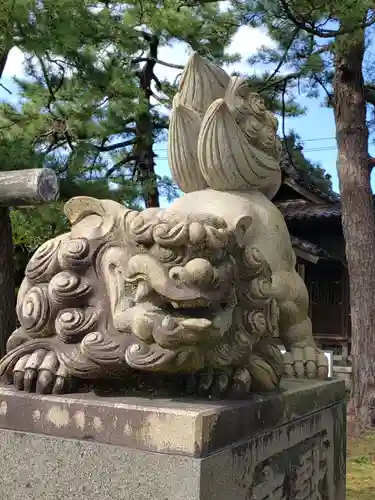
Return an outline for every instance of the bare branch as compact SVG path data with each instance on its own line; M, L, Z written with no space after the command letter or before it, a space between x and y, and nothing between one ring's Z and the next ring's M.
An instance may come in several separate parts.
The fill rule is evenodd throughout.
M12 95L12 93L7 87L0 83L0 87L4 89L9 95Z

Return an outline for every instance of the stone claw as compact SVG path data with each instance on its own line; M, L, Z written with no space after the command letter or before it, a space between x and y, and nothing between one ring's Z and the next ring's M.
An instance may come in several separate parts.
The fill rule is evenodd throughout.
M291 378L298 378L319 379L323 380L328 378L328 362L323 352L315 347L309 346L301 348L297 346L284 354L284 364L285 376Z
M13 384L18 390L22 390L26 392L35 392L41 394L49 394L53 393L60 394L66 391L68 383L67 375L64 366L60 364L56 354L52 351L48 351L44 349L36 349L33 353L22 355L13 368Z
M245 396L250 392L251 380L250 371L246 368L242 368L234 370L229 368L224 369L204 369L197 374L189 377L186 383L186 394L195 395L212 399L220 399L225 398L237 399Z
M252 380L251 379L250 371L246 368L239 368L235 370L233 376L232 385L230 391L230 395L232 399L241 395L245 395L250 392L251 384Z

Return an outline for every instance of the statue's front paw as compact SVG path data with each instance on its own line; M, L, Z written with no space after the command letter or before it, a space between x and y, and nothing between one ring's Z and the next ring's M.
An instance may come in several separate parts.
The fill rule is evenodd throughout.
M14 366L11 374L8 374L8 379L10 378L14 385L18 390L22 390L26 392L34 392L42 394L60 394L68 391L69 380L68 380L65 368L59 361L55 353L44 349L37 349L30 354L25 354L20 357Z
M302 348L300 347L293 348L284 354L284 363L285 375L286 377L315 379L328 379L328 361L322 350L310 346Z

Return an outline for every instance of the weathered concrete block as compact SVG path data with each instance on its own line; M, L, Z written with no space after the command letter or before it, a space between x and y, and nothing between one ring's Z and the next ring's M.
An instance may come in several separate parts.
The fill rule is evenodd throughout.
M339 381L323 382L288 380L283 382L281 392L269 394L254 395L244 402L185 401L115 397L100 398L88 394L60 397L27 395L4 387L0 388L0 498L10 500L196 500L200 499L219 500L345 500L345 466L346 416L344 383Z
M333 367L333 376L337 379L342 380L346 383L345 384L347 391L350 391L352 387L352 366L340 366L338 365Z

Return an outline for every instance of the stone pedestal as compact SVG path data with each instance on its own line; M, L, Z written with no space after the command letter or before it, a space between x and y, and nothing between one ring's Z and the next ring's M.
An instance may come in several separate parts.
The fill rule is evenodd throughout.
M262 500L315 500L345 500L345 466L346 416L344 383L337 381L325 382L285 380L279 393L255 395L242 402L223 402L104 397L84 394L64 397L26 395L4 387L0 388L0 498L10 500Z

